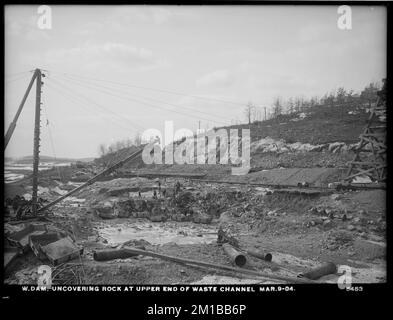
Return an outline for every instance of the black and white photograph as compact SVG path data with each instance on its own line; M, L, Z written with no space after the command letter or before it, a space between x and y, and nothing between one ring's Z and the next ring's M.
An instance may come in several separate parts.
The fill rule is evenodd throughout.
M76 293L121 291L131 296L153 291L185 293L210 291L220 293L251 292L256 296L282 291L286 294L326 287L339 293L360 294L370 285L387 284L386 188L387 184L387 95L388 3L374 1L363 4L358 3L244 4L194 5L148 4L10 4L3 6L4 44L4 126L3 297ZM247 304L178 309L174 300L172 309L153 304L145 311L145 315L216 314L243 314Z

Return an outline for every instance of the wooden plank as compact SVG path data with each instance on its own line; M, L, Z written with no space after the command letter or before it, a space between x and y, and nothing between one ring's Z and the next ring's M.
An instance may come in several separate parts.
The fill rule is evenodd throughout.
M380 164L381 166L381 163L377 162L368 162L356 161L352 161L351 164L356 165L373 165Z
M358 172L354 174L350 175L343 180L348 180L356 176L363 175L367 175L367 173L369 173L382 167L377 167L375 168L371 168L367 170L362 170L356 169L360 172Z

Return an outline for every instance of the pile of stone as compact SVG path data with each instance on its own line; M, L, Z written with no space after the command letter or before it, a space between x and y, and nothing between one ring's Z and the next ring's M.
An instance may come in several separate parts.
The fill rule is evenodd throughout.
M204 206L205 202L204 201L198 202L192 192L188 191L185 191L180 193L171 200L162 198L154 199L145 199L141 198L121 200L113 203L109 202L105 202L97 205L93 208L96 214L103 219L124 218L146 218L153 222L162 222L168 220L168 219L179 222L190 221L206 224L210 223L219 210L219 205L208 205Z
M331 153L344 153L356 149L359 143L347 144L343 142L337 142L314 145L307 143L296 142L294 143L287 143L282 139L277 140L269 137L267 137L251 143L251 153L261 153L274 152L278 153L293 152L320 152L325 151Z

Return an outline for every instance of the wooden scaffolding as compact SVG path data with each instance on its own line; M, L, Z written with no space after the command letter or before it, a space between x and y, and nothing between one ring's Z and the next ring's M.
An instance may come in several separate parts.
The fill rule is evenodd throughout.
M353 159L349 164L349 168L345 180L350 182L356 177L363 176L367 176L374 182L385 182L387 174L386 143L386 103L385 99L378 98L376 105L371 108L369 117L363 133L359 136L360 140L358 145L355 150L355 155Z

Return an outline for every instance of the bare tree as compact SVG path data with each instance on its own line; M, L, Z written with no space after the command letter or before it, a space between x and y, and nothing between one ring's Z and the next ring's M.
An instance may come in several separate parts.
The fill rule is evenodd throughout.
M115 151L118 151L124 148L124 142L122 141L118 141L116 142L114 147Z
M127 138L125 141L125 146L128 148L132 146L133 144L133 140L131 138Z
M295 109L295 105L294 101L292 97L290 97L287 104L288 106L288 113L290 114L294 113Z
M108 152L107 153L111 154L115 152L114 145L112 144L110 144L107 149Z
M251 124L254 116L255 116L254 111L255 113L255 107L250 101L246 106L244 111L246 119L247 120L249 125Z
M107 152L105 144L103 144L103 143L99 145L99 154L100 156L104 156L106 153Z
M325 94L323 98L323 101L324 105L328 105L332 106L334 104L335 100L335 94L332 90L332 92L328 93Z
M310 100L310 107L313 107L318 105L319 104L319 100L318 96L313 96Z
M136 146L140 146L142 143L142 138L140 133L138 132L137 132L134 138L134 145Z
M308 99L303 97L301 99L301 111L303 112L307 110L310 106L310 103Z
M262 121L262 109L260 108L256 108L255 112L255 116L254 120L257 121Z
M378 86L376 83L371 83L361 92L360 97L362 102L364 103L364 102L368 103L369 107L371 107L371 104L377 100L377 96Z
M339 87L341 88L338 88L336 96L336 100L339 105L344 104L346 102L346 98L347 94L345 89L343 87Z
M282 100L278 97L277 96L274 100L273 105L273 113L274 117L276 117L281 114L282 114L283 108L281 101Z
M296 113L297 113L301 111L302 103L302 98L298 97L295 98L294 107Z
M353 89L350 89L347 93L346 97L346 101L349 103L353 103L355 99L354 94L355 94Z

